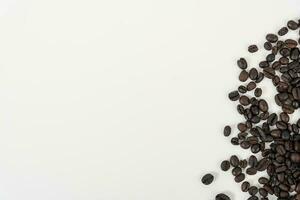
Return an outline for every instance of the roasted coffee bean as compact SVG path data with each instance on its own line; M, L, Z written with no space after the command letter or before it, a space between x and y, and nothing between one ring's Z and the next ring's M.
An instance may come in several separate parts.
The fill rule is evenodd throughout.
M231 127L227 125L226 127L225 125L223 132L224 136L228 137L231 133Z
M258 162L257 158L253 155L252 154L249 158L249 161L248 162L250 167L255 168L256 167Z
M271 43L273 43L277 42L278 38L278 36L274 34L267 34L266 36L266 40Z
M215 198L215 200L231 200L226 194L222 193L218 194L217 194Z
M242 70L239 76L239 80L242 82L248 81L247 80L249 76L248 72L244 70Z
M235 176L234 181L235 179L235 182L239 183L243 181L245 178L245 174L243 173L238 174L240 175Z
M269 42L265 42L264 45L264 49L268 51L270 51L272 48L272 44Z
M249 194L253 196L257 194L258 192L258 188L255 186L251 186L248 191Z
M253 144L251 147L251 152L255 154L259 152L261 149L260 150L260 145L258 144Z
M245 192L249 192L248 191L250 187L250 183L248 181L244 181L241 185L241 191Z
M258 75L257 79L255 81L256 83L260 83L264 78L264 74L261 72L259 72Z
M247 199L248 200L258 200L260 199L256 196L252 196Z
M269 63L266 61L261 61L259 64L260 69L261 68L265 68L269 67Z
M237 126L238 130L242 132L244 132L248 129L247 128L246 124L242 123L239 123Z
M262 89L260 88L256 88L254 92L254 94L256 97L260 97L262 94Z
M280 112L280 117L281 121L282 121L286 123L288 123L290 118L289 119L289 115L287 113L283 112L281 114Z
M231 101L235 101L239 99L240 96L238 91L233 91L229 93L228 96Z
M248 50L250 53L254 53L258 51L258 49L257 45L250 45L248 48Z
M248 91L251 91L255 89L256 87L256 83L252 81L248 83L247 87L246 87Z
M290 20L289 22L288 20L287 26L289 29L294 30L298 29L299 26L298 23L292 20Z
M293 97L297 100L300 100L300 86L299 88L297 87L298 88L294 88L292 89L292 93Z
M298 48L295 48L291 50L290 56L291 60L295 60L294 61L299 59L300 55L300 52ZM297 62L296 64L298 64Z
M243 96L240 96L239 100L240 104L244 106L248 106L250 104L250 100L247 96L241 95Z
M258 180L259 183L263 185L268 183L270 181L268 179L264 177L260 177Z
M247 168L246 170L246 174L251 175L255 175L257 172L258 171L254 168Z
M214 179L214 176L211 174L207 174L203 176L201 180L201 181L204 185L208 185L212 183Z
M266 77L270 79L274 78L275 74L275 70L274 69L270 67L267 67L263 69L263 72L265 76Z
M237 137L233 137L232 139L231 137L231 144L234 145L239 145L239 139Z
M240 160L239 166L243 169L247 167L248 163L247 160L243 159L245 160Z
M276 123L278 119L278 118L277 114L273 113L270 115L269 116L267 122L270 126L274 126Z
M287 34L288 32L288 28L286 27L282 27L278 32L279 37L280 36L283 36Z
M262 99L262 100L259 101L259 104L258 104L261 111L264 112L268 111L268 105L266 101Z
M230 162L231 166L236 167L238 167L239 163L239 160L237 156L236 155L232 155L230 158Z
M258 77L258 73L257 69L253 68L251 68L249 72L249 78L252 80L256 80Z
M247 92L247 90L248 92L247 87L246 87L242 85L238 87L238 92L243 94Z
M228 171L230 168L230 162L226 160L222 161L220 166L223 171Z
M260 188L259 190L259 194L263 197L267 197L268 195L268 193L264 188Z
M237 62L238 67L241 69L245 70L246 69L248 65L246 60L244 59L246 58L240 58Z
M275 55L271 53L272 54L270 54L266 57L266 61L269 62L273 62L275 59Z
M242 169L240 167L236 167L232 169L232 175L235 176L240 175L238 174L242 173Z
M300 163L300 153L291 153L291 156L290 157L292 162L299 163Z

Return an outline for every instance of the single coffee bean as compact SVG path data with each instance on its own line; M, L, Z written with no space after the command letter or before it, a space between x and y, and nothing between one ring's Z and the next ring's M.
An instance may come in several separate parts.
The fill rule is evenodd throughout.
M218 194L217 194L215 198L215 200L231 200L226 194L222 193Z
M286 39L288 40L285 40L284 44L286 47L291 49L297 47L298 44L296 40L290 39Z
M254 92L254 94L256 97L260 97L262 94L262 89L260 88L256 88Z
M262 100L259 101L259 107L262 112L264 112L268 111L268 105L266 101L262 99Z
M268 183L270 181L268 179L264 177L260 177L258 180L259 183L263 185Z
M274 34L267 34L266 36L266 40L271 43L273 43L277 42L278 38L278 36Z
M241 84L238 88L238 92L243 94L247 92L248 90L246 89L248 88L242 85Z
M269 63L266 61L261 61L259 64L260 69L261 68L265 68L269 67Z
M239 166L243 169L247 167L248 163L246 159L242 160L240 160Z
M243 96L240 96L239 100L240 104L244 106L248 106L250 104L250 100L247 96L241 95Z
M280 36L283 36L287 34L288 32L288 28L286 27L282 27L278 32L279 37Z
M236 167L238 167L239 163L239 160L237 156L236 155L232 155L230 158L230 162L231 166Z
M244 59L246 58L240 58L237 62L238 67L241 69L245 70L246 69L248 65L246 60Z
M258 200L260 199L256 196L252 196L247 199L248 200Z
M207 174L203 176L201 180L204 185L208 185L212 183L214 179L214 176L211 174Z
M299 163L300 163L300 153L291 153L291 156L290 157L292 162Z
M250 183L248 181L244 181L241 185L241 191L245 192L249 192L248 191L250 187Z
M239 145L240 143L239 144L239 139L237 137L233 137L232 139L231 137L231 144L234 145Z
M268 193L264 188L260 188L259 190L259 194L263 197L267 197L268 195Z
M272 54L267 55L266 60L268 62L273 62L275 59L275 55L271 53Z
M298 23L292 20L290 20L289 22L288 20L287 26L290 30L294 30L298 29L299 26Z
M239 80L242 82L248 81L247 80L249 76L248 72L246 70L242 70L239 76Z
M258 188L255 186L251 186L248 191L249 194L253 196L257 194L258 192Z
M248 160L249 166L253 168L257 166L258 161L256 157L253 155L252 154L249 158L249 162Z
M272 48L272 44L269 42L265 42L264 45L264 49L268 51L270 51Z
M280 117L281 121L282 121L286 123L288 123L290 118L289 119L289 115L287 113L283 112L281 114L280 112Z
M247 87L246 87L248 91L251 91L255 89L256 87L256 83L252 81L248 83Z
M228 137L231 133L231 127L227 125L227 126L224 127L223 133L225 137Z
M240 175L238 174L242 173L242 169L239 167L234 167L232 170L232 175L235 176Z
M235 176L234 181L235 179L235 182L239 183L243 181L245 178L245 174L243 173L238 174L240 175Z
M258 76L258 72L257 69L253 68L251 68L249 72L249 76L251 80L257 80Z
M257 172L258 171L254 168L247 168L246 170L246 174L251 175L255 175Z
M233 91L229 93L228 96L231 101L235 101L239 99L240 96L238 91Z
M250 45L248 48L248 52L253 53L257 52L258 50L258 49L257 45Z
M228 171L230 168L230 162L226 160L225 160L221 162L221 169L224 171Z
M278 117L276 113L273 113L269 115L267 122L270 126L274 126L276 123L278 119Z

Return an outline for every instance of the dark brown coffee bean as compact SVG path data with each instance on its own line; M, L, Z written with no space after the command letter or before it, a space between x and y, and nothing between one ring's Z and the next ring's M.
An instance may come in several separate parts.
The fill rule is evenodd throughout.
M251 147L251 152L255 154L259 152L261 149L260 150L260 145L258 144L253 144Z
M242 141L240 144L241 148L245 149L249 149L251 146L251 144L247 141Z
M257 69L253 68L251 68L249 72L249 76L251 80L256 80L258 77L258 73Z
M233 137L232 139L231 137L231 144L234 145L239 145L239 139L237 137Z
M273 113L270 115L269 116L267 122L270 126L274 126L276 123L278 119L278 118L277 114Z
M260 177L258 180L259 183L263 185L268 183L270 181L268 179L264 177Z
M247 80L249 76L248 72L244 70L242 70L239 76L239 80L242 82L248 81Z
M241 84L238 88L238 92L244 94L249 90L246 89L248 88L242 85Z
M243 181L245 178L245 174L244 173L240 173L237 177L236 175L234 179L235 181L235 182L239 183Z
M254 168L247 168L246 170L246 174L251 175L255 175L257 172L258 171Z
M242 132L245 132L247 130L247 126L243 123L239 123L237 126L238 130Z
M239 99L240 96L238 91L233 91L229 93L228 96L231 101L235 101Z
M250 100L247 96L241 95L243 96L240 96L239 100L240 104L244 106L248 106L250 104Z
M256 196L252 196L247 199L248 200L258 200L260 199Z
M300 153L291 153L291 156L290 157L292 162L299 163L300 163Z
M262 100L259 101L259 107L262 112L267 112L268 110L268 105L266 101L262 99Z
M276 121L276 127L281 130L284 130L288 128L286 123L282 121L278 121L277 123Z
M250 45L248 48L248 52L253 53L257 52L258 50L258 49L257 45Z
M269 63L274 61L275 59L275 55L271 53L272 54L267 55L266 59L267 63L268 61Z
M228 137L231 133L231 127L227 125L226 127L225 125L223 132L224 136Z
M230 162L231 166L236 167L238 167L239 163L239 160L237 156L236 155L232 155L230 158Z
M283 65L287 65L289 63L289 59L285 57L281 57L279 60L280 64Z
M297 47L298 44L297 41L296 41L292 39L289 39L285 40L284 44L286 47L291 49Z
M226 160L222 161L220 166L223 171L228 171L230 168L230 162Z
M248 162L250 167L255 168L256 167L258 162L257 158L253 155L252 154L249 158L249 161Z
M214 179L214 176L211 174L207 174L203 176L201 180L201 181L204 185L208 185L212 183Z
M215 198L215 200L231 200L226 194L222 193L218 194L217 194Z
M261 72L259 72L258 75L257 79L255 81L256 83L260 83L264 78L264 74Z
M237 62L238 67L241 69L245 70L246 69L248 65L246 60L244 59L246 58L240 58Z
M280 117L281 121L282 121L286 123L288 123L290 118L289 119L289 115L287 113L283 112L281 114L280 112Z
M274 34L267 34L266 36L266 40L271 43L273 43L277 42L278 38L278 36Z
M255 89L256 87L256 83L252 81L248 83L247 87L246 87L248 91L251 91Z
M248 181L244 181L241 185L241 191L245 192L249 192L248 191L250 187L250 183Z
M259 194L263 197L267 197L268 195L268 193L264 188L260 188L259 190Z
M262 89L260 88L256 88L254 92L254 94L256 97L260 97L262 94Z
M261 159L258 163L256 168L257 170L258 171L262 171L266 170L270 163L270 161L266 158Z
M275 75L275 70L274 69L270 67L267 67L263 69L263 72L265 76L266 77L270 79L272 79Z
M269 63L266 61L261 61L259 64L260 69L261 68L265 68L269 67Z
M247 167L248 163L247 160L243 159L245 160L240 160L239 166L243 169Z
M258 192L258 188L255 186L251 186L248 191L249 194L253 196L257 194Z
M294 30L298 29L299 26L298 23L292 20L290 20L289 22L288 20L287 26L290 30Z
M264 49L268 51L270 51L272 48L272 44L269 42L265 42L264 45Z
M298 48L295 48L291 50L290 56L291 60L295 60L294 61L299 59L300 55L300 52ZM296 64L298 64L297 62Z
M300 100L300 86L299 88L297 87L298 88L294 88L292 89L292 93L293 97L297 100Z
M242 173L242 169L239 167L234 167L232 170L232 175L235 176L240 175L238 174Z
M283 36L287 34L288 32L288 28L286 27L282 27L278 32L279 37L280 36Z

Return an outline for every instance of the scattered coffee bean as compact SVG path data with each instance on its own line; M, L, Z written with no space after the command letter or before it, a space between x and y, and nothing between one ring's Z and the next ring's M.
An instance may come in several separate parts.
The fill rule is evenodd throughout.
M231 200L226 194L222 193L221 193L217 195L216 194L215 200Z
M287 26L289 29L294 30L298 29L299 26L298 23L292 20L290 20L289 22L288 20Z
M224 127L223 133L225 137L228 137L231 133L231 127L227 125L227 126Z
M248 50L250 53L254 53L258 51L258 49L257 45L250 45L248 48Z
M230 162L226 160L225 160L223 161L222 161L221 165L221 169L224 171L228 171L230 168Z
M279 37L280 36L283 36L287 34L288 32L288 28L286 27L282 27L278 32Z
M203 176L201 180L204 185L208 185L212 183L214 179L214 176L211 174L207 174Z
M245 70L246 69L248 65L247 64L247 60L246 62L245 58L240 58L237 62L238 67L241 69Z

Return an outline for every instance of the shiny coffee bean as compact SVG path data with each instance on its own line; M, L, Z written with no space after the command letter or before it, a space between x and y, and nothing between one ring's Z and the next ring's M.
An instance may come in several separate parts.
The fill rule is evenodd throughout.
M203 176L201 180L201 181L204 185L208 185L212 183L214 179L214 176L211 174L207 174Z

